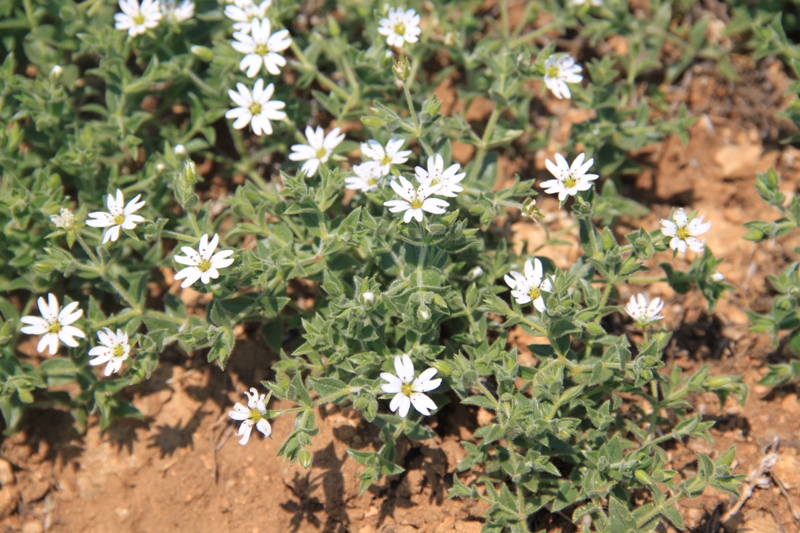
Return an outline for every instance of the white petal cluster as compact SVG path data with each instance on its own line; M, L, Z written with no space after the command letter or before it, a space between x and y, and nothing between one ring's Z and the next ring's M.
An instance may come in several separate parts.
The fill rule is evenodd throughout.
M543 267L539 259L534 258L533 262L529 259L525 262L524 269L524 275L516 271L512 271L503 278L508 286L512 289L511 294L516 300L518 304L523 305L532 302L534 307L540 312L546 311L546 308L542 292L549 292L553 289L550 279L545 279L543 275Z
M104 233L102 243L104 244L109 241L116 242L119 238L121 229L131 230L135 229L136 225L146 220L141 216L134 213L146 204L144 201L139 201L142 195L138 195L125 205L122 190L116 189L116 196L108 194L107 199L107 204L108 212L95 212L89 213L90 220L85 221L88 226L96 227L107 228Z
M115 27L120 30L128 32L129 36L134 37L146 33L148 29L153 29L158 26L162 18L161 6L158 0L143 0L140 5L139 0L119 0L119 6L121 13L115 14Z
M219 243L219 237L216 233L210 242L206 233L201 237L197 251L187 246L180 247L185 256L174 255L175 262L187 266L175 274L174 280L184 280L180 287L187 288L199 280L204 284L208 284L211 280L219 277L219 269L226 268L235 262L231 257L235 252L231 250L224 250L214 253Z
M558 99L571 98L571 93L567 83L580 83L583 78L579 73L582 71L582 67L575 64L575 60L571 56L564 54L552 54L545 62L544 66L545 70L544 81L547 88L551 90Z
M352 169L355 175L346 177L344 180L346 185L346 189L357 190L364 192L370 191L376 189L383 180L384 175L378 162L374 161L368 161L354 166Z
M245 396L248 398L247 407L236 401L233 410L229 411L228 416L233 420L242 422L235 436L242 437L239 441L240 445L245 445L248 441L254 425L266 438L270 436L272 429L270 423L265 417L267 413L264 394L259 395L255 388L250 388L250 392L244 391Z
M408 224L412 218L421 223L423 219L423 212L427 212L433 214L444 214L447 208L450 204L443 200L436 198L430 198L431 195L437 193L441 187L441 184L430 187L422 184L415 188L408 180L400 175L399 182L392 180L390 184L392 188L401 199L399 200L390 200L383 203L389 208L390 213L397 213L404 212L404 216L403 221Z
M661 230L664 235L671 237L669 245L674 250L682 253L686 253L687 246L692 251L696 253L702 253L704 250L704 241L700 241L697 237L708 232L711 226L711 221L703 223L703 217L697 217L689 221L684 209L680 208L674 214L671 220L661 219Z
M665 305L660 298L655 298L648 304L647 300L643 294L632 296L626 307L626 311L633 319L636 325L641 327L665 318L659 314Z
M413 364L408 354L394 357L394 364L396 375L386 372L381 373L380 377L388 383L381 384L381 389L388 394L394 394L389 407L392 412L397 412L400 417L406 417L412 404L417 411L426 416L430 416L430 411L438 408L433 400L424 393L429 392L439 387L441 383L441 378L431 379L438 371L434 368L429 368L424 371L415 379L415 372Z
M225 7L224 12L225 16L234 22L233 27L235 32L250 33L254 22L258 22L262 19L266 18L267 11L271 4L271 0L266 0L258 4L250 0L234 0L234 2Z
M233 35L235 40L232 44L233 48L245 55L239 65L241 70L246 72L247 77L252 78L258 75L263 65L270 74L280 75L280 68L286 65L286 59L280 54L290 46L292 41L287 30L281 30L271 34L271 22L267 19L252 21L250 33L236 31Z
M271 121L278 121L284 119L287 115L281 110L286 107L284 102L277 100L270 100L275 90L272 82L264 89L264 80L259 78L255 83L252 92L243 83L237 83L238 92L230 89L228 94L236 106L225 113L226 118L235 119L233 125L234 129L242 129L250 125L256 135L272 134L273 130Z
M66 208L60 208L59 214L54 214L50 216L52 223L57 227L62 229L69 230L74 227L75 219L75 215L70 209Z
M551 162L548 158L545 162L546 167L555 178L541 183L547 194L558 194L559 201L563 201L569 196L573 196L580 191L584 191L590 189L593 181L600 177L596 174L587 174L587 172L593 164L593 157L584 163L586 153L581 153L573 162L571 167L562 155L557 153L555 156L556 163Z
M334 150L344 139L345 135L340 133L340 128L333 128L326 136L321 126L313 130L310 126L306 126L305 134L308 144L296 144L291 147L292 152L289 156L289 159L295 161L305 161L301 169L307 177L313 176L317 171L320 165L327 162Z
M389 9L387 18L382 18L379 22L378 33L386 37L388 46L400 48L405 42L412 44L417 42L421 33L420 24L420 17L413 8L405 10L401 7Z
M195 13L195 3L191 0L184 0L179 4L176 5L175 0L160 0L160 6L163 17L168 21L174 24L179 24L193 18Z
M576 6L581 6L587 3L587 0L570 0L570 4ZM589 3L591 6L598 7L603 5L603 0L589 0Z
M131 349L127 332L117 328L116 333L108 328L104 328L103 331L98 331L97 335L101 345L93 348L88 352L89 356L95 358L89 361L90 365L95 366L107 363L104 373L105 376L109 376L113 373L118 373L122 367L122 363L129 357Z
M394 136L387 142L385 149L377 140L371 139L365 143L361 143L361 152L362 156L377 163L382 176L386 176L390 173L392 165L399 165L408 161L408 157L412 152L409 150L400 150L405 142L405 139Z
M446 197L455 197L464 190L458 183L462 181L467 173L457 173L460 169L460 164L454 164L445 169L443 158L439 153L434 156L429 156L427 163L427 169L417 166L415 169L416 176L419 183L428 187L433 187L441 185L436 194Z
M42 335L36 349L41 354L47 346L50 356L57 353L59 341L65 345L74 348L79 345L74 337L85 338L84 332L73 325L83 314L83 310L78 309L79 303L73 302L60 309L56 296L50 292L47 302L43 297L38 297L38 308L42 317L30 316L24 316L19 321L29 325L20 329L22 333L30 335Z

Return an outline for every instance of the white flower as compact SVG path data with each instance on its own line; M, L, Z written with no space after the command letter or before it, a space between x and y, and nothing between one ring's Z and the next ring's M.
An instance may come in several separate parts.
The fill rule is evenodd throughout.
M122 12L115 14L115 27L120 30L127 30L130 37L132 37L145 33L149 29L157 28L162 17L158 0L143 0L141 4L136 0L119 0L119 6Z
M42 296L37 299L41 317L31 316L24 316L19 321L30 326L21 328L22 333L30 335L43 335L37 346L37 351L41 354L46 346L51 356L57 353L59 339L64 345L75 348L78 344L74 337L86 338L83 331L71 325L82 316L84 310L78 309L79 302L73 302L67 305L59 312L59 306L56 296L50 292L48 296L49 305Z
M399 7L397 8L390 8L388 12L388 18L384 18L379 21L378 33L387 37L387 45L394 47L402 47L404 42L415 43L419 40L418 36L422 32L419 26L420 22L420 16L412 9L405 10Z
M51 70L50 75L51 79L57 80L62 74L63 73L63 69L60 65L56 64Z
M447 197L456 197L458 193L464 190L458 183L464 179L467 173L457 173L460 169L460 164L453 164L444 171L444 162L441 155L437 154L434 156L429 156L427 163L427 170L417 165L415 171L418 182L430 187L441 184L440 188L435 194Z
M423 184L416 188L407 180L401 176L399 178L400 184L393 180L390 184L393 189L403 200L391 200L384 202L384 205L390 208L390 212L394 213L405 212L404 217L404 222L409 223L412 218L416 219L418 222L422 222L423 216L423 211L433 214L441 214L445 213L449 203L443 200L434 198L429 198L430 195L438 192L440 185L429 187Z
M50 216L51 220L56 227L68 230L74 228L75 217L73 213L70 209L66 208L61 208L58 215L54 214Z
M260 4L256 4L251 0L234 0L233 3L225 7L224 14L226 17L234 21L233 30L245 33L250 33L253 23L259 20L266 18L266 13L271 4L271 0L266 0Z
M584 5L587 1L588 0L571 0L569 4L576 6L580 6ZM590 0L590 2L589 2L591 6L598 7L603 5L603 0Z
M176 273L174 280L185 279L180 287L187 288L199 280L204 284L208 284L211 280L219 277L218 269L225 268L231 265L234 261L231 257L235 252L231 250L224 250L214 253L219 243L219 237L216 233L210 243L208 240L208 235L204 234L200 239L198 251L186 246L181 247L181 251L187 255L183 256L174 255L174 262L188 266Z
M371 139L365 143L361 143L361 152L364 157L378 163L382 175L385 176L389 174L391 165L397 165L405 163L412 152L409 150L401 151L399 150L405 142L405 140L394 135L388 142L385 149L378 141Z
M696 237L705 233L711 228L711 221L703 223L703 217L696 217L690 223L683 208L679 208L672 217L674 221L662 219L661 224L662 233L667 236L672 237L669 244L672 249L685 254L688 243L689 249L696 253L702 253L704 249L704 241L700 241Z
M400 417L406 417L412 404L421 415L430 416L430 410L438 408L431 398L424 393L438 388L441 383L441 378L431 379L438 371L434 368L429 368L422 373L414 380L414 366L408 354L394 357L394 365L397 376L387 372L380 373L380 377L388 383L381 384L381 389L387 394L395 394L390 403L390 410L398 413Z
M321 164L327 162L332 153L333 149L341 143L344 139L346 135L340 133L340 128L334 128L325 136L324 131L319 125L315 130L308 125L304 131L309 144L296 144L291 147L292 152L288 158L293 161L306 161L303 165L301 169L307 177L313 176L316 172Z
M592 185L592 181L597 179L599 176L595 174L585 174L593 164L593 157L584 163L586 153L581 153L573 162L571 167L563 156L557 153L555 157L557 164L552 162L548 158L545 162L545 167L557 178L542 182L541 185L548 194L557 194L560 201L565 200L567 196L573 196L580 191L584 191L590 189Z
M195 11L195 3L191 0L183 0L179 5L175 6L175 0L160 0L160 6L163 16L173 24L178 24L186 21L194 17Z
M104 328L104 331L98 331L97 335L102 345L92 348L88 353L88 355L96 358L89 361L89 365L96 366L102 364L107 363L104 373L105 377L119 372L123 362L129 357L131 349L128 339L128 333L118 328L115 334L110 328Z
M250 124L255 134L273 134L271 120L283 120L286 116L285 112L281 111L285 106L284 102L270 99L274 93L274 86L271 82L265 89L263 79L258 79L255 83L252 92L242 83L237 83L238 92L229 89L229 96L238 107L233 108L226 112L226 118L235 119L233 125L234 129L241 129Z
M380 164L374 161L368 161L354 166L352 170L357 175L344 178L346 189L355 190L359 190L365 192L376 189L380 182L383 176Z
M269 19L263 19L253 22L250 34L243 32L235 32L233 36L235 40L232 44L233 48L241 53L246 54L239 64L241 70L246 72L247 77L252 78L258 74L263 64L269 73L276 75L280 75L280 67L286 66L286 60L279 52L285 51L292 43L288 30L281 30L271 35L271 27Z
M94 220L87 220L86 224L93 227L109 228L104 232L102 243L104 244L109 241L116 242L120 235L120 229L133 230L137 224L145 220L142 216L133 214L146 204L144 201L138 202L142 195L138 195L125 205L123 195L121 191L117 188L116 197L108 193L107 201L107 205L109 212L93 212L88 214Z
M238 402L235 403L233 410L229 411L228 415L231 419L242 422L239 429L235 435L242 437L239 442L242 446L248 442L254 424L265 437L269 437L271 433L271 426L268 420L264 416L266 415L265 394L259 395L255 388L251 388L249 394L246 390L244 393L248 399L247 407Z
M545 70L544 81L546 85L558 99L570 98L571 94L567 83L580 83L583 77L579 74L583 68L575 64L575 60L571 56L562 54L552 54L545 62Z
M503 276L507 284L512 290L511 294L516 300L518 304L522 305L532 302L534 307L541 312L547 311L541 291L549 292L553 289L550 279L543 279L543 268L540 260L535 258L533 261L527 260L524 266L524 275L512 270L509 275Z
M370 292L363 292L359 297L360 302L363 306L368 308L373 306L375 302L375 297L374 293Z
M714 272L710 277L710 278L713 282L720 283L726 280L725 276L720 272Z
M659 314L665 304L657 297L648 304L644 294L639 294L630 298L626 306L626 312L633 318L636 325L640 327L663 319L664 317Z

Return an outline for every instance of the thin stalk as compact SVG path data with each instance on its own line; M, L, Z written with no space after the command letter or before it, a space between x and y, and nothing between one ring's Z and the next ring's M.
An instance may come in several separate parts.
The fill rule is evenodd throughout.
M512 40L509 44L509 48L512 50L533 40L559 26L557 21L554 21L517 38Z
M404 81L403 86L404 92L411 117L413 121L415 126L416 134L418 137L422 134L419 121L416 113L415 108L408 85Z
M102 268L103 264L98 257L92 250L85 241L78 230L74 231L77 240L81 246L97 267Z
M477 178L479 171L482 166L484 158L488 149L491 136L498 120L501 112L498 106L496 105L490 116L485 130L479 146L477 154L473 162L473 166L469 177L469 181L473 181Z
M314 64L310 63L303 52L294 40L292 39L291 48L293 52L302 65L307 69L313 69L318 80L341 98L346 101L350 98L349 94L332 80L323 74Z
M510 32L508 1L506 0L500 0L500 4L501 20L502 27L503 37L506 42L509 40Z
M191 208L186 210L186 212L193 230L199 239L203 234L201 231L194 212Z

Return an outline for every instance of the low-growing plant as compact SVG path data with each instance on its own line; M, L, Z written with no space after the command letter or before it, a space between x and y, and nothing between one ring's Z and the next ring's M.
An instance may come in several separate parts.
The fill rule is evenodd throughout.
M672 3L652 1L649 16L631 13L625 2L528 3L513 26L504 0L488 15L481 2L413 2L408 7L342 0L328 11L307 13L294 1L223 4L121 0L121 14L109 4L60 0L58 19L45 3L6 6L0 98L0 161L3 166L0 245L2 410L8 432L16 431L29 407L61 406L71 410L80 429L96 413L103 429L117 416L142 416L117 393L151 376L165 347L174 343L187 352L203 350L222 368L235 353L236 324L258 325L265 344L281 356L263 392L253 387L231 412L244 445L254 428L269 437L273 417L294 415L294 426L278 454L310 467L317 408L326 403L351 406L380 429L382 447L348 452L362 466L361 489L404 469L394 462L398 438L425 439L435 434L425 419L453 402L488 410L493 418L468 441L450 495L487 501L486 531L527 531L530 517L544 508L597 531L653 531L663 518L683 528L675 502L701 493L707 485L735 495L740 477L732 474L733 447L714 460L699 453L694 475L670 471L664 446L689 436L710 440L709 423L693 412L688 396L705 391L745 399L741 378L709 375L707 366L689 375L661 372L670 332L658 327L663 303L637 295L623 308L634 320L633 330L617 330L606 317L623 311L616 287L654 280L640 274L656 252L696 255L688 272L660 264L676 292L699 288L712 307L728 286L715 272L719 262L701 240L711 224L681 208L657 227L619 235L615 220L645 215L646 208L619 195L615 179L638 168L627 154L672 133L685 137L690 121L683 109L665 117L660 95L643 96L638 79L649 69L663 69L673 81L694 59L712 53L702 40L704 26L673 25ZM546 89L589 110L589 119L574 125L567 145L546 166L552 178L538 185L570 211L584 255L566 268L537 253L569 233L552 234L531 254L516 255L492 222L517 210L533 221L540 219L534 180L500 173L499 155L526 154L551 143L550 132L537 130L534 104ZM569 28L585 32L593 43L623 31L635 53L604 55L583 65L555 47L554 37ZM463 110L444 116L433 90L449 79L460 102L487 97L493 107L485 122L469 123ZM533 366L521 365L507 334L513 327L535 337ZM209 295L202 315L162 287L174 281ZM662 63L665 42L680 43L687 54L677 63ZM289 284L306 279L314 303L300 306ZM210 178L238 184L229 195L209 195ZM470 145L473 154L463 168L453 155L455 142ZM270 403L273 396L295 404L282 410Z

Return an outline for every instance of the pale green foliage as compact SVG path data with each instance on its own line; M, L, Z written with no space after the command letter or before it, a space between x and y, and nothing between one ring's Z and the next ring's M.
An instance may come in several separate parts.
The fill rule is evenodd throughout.
M706 391L743 400L746 390L739 378L709 375L706 367L691 375L660 373L669 332L651 331L634 344L621 331L607 331L603 317L621 312L614 289L645 269L643 262L668 246L659 231L637 230L620 243L611 229L618 216L642 217L648 209L618 194L619 177L639 168L626 154L674 133L685 138L691 122L684 110L655 119L651 111L663 99L642 97L640 75L661 68L669 81L677 80L695 57L721 57L703 42L705 23L674 25L672 3L652 1L650 17L635 17L624 2L609 0L603 8L565 8L556 2L530 2L512 30L502 1L499 19L475 15L483 1L409 3L429 21L406 61L395 65L376 29L383 2L340 1L338 11L318 13L319 26L298 22L298 1L274 0L269 15L276 27L288 27L296 44L288 58L294 83L271 77L289 118L270 136L258 137L230 128L228 91L237 81L252 84L238 69L239 55L230 47L230 24L217 4L199 2L196 19L179 27L162 26L132 40L114 28L111 3L61 1L0 3L4 63L0 71L0 163L3 169L0 246L0 350L1 406L8 432L17 429L27 406L59 405L71 409L81 429L96 412L104 428L117 416L140 416L116 392L151 375L165 346L176 343L186 352L202 349L223 369L235 350L234 325L259 323L265 343L281 357L266 388L297 407L268 416L295 414L294 429L278 453L309 467L313 459L309 446L318 430L314 407L327 402L350 405L381 430L381 449L348 451L363 466L361 489L404 468L394 463L397 438L426 439L434 432L416 412L403 419L388 412L379 373L392 370L392 356L409 352L419 368L434 367L445 382L430 394L440 409L455 401L489 410L495 418L469 441L450 496L481 498L491 503L484 531L528 531L527 519L541 509L565 513L576 522L589 515L598 531L652 531L663 518L682 528L675 501L700 494L707 485L735 495L739 477L732 474L733 448L714 460L698 454L696 475L678 482L666 462L665 444L691 436L709 439L710 423L693 413L687 397ZM502 278L529 258L515 256L491 222L526 203L532 214L533 180L519 178L496 191L499 152L528 154L549 144L549 133L533 124L540 94L531 90L554 46L537 46L568 30L582 32L592 44L617 33L628 38L632 53L595 59L584 65L585 87L572 86L573 104L593 110L588 120L575 125L564 152L572 154L579 142L604 180L571 203L585 256L565 271L541 256L554 289L545 295L546 314L512 302ZM395 194L387 187L343 201L344 155L369 137L385 142L393 134L405 137L416 152L407 166L392 169L408 176L434 152L451 164L454 140L475 146L462 191L446 214L405 225L382 205ZM234 263L213 283L194 287L214 295L205 317L189 313L179 298L168 294L148 298L147 284L175 267L170 252L207 234L221 233L225 248L237 250ZM19 315L32 313L35 297L49 291L81 301L88 341L35 367L17 353ZM360 120L333 158L309 180L286 157L305 123ZM142 192L146 222L101 247L102 232L84 225L87 213L103 208L105 194L120 188L127 198ZM112 325L128 332L135 347L121 378L98 379L86 363L97 329ZM708 249L685 273L662 264L670 283L681 293L698 286L712 306L728 286L711 278L719 262ZM433 89L450 75L461 101L488 96L495 106L484 124L470 124L462 112L443 117ZM217 211L196 196L206 188L189 158L213 163L213 176L246 179ZM521 366L506 337L511 326L549 341L529 347L539 360L534 367ZM291 301L289 282L300 277L319 286L310 311ZM76 227L59 230L49 219L64 206L76 211ZM683 49L680 62L663 66L659 58L667 39ZM648 495L648 504L635 507L632 491ZM551 22L536 30L531 23L544 13ZM443 70L424 66L445 57ZM188 157L174 154L175 145L184 144ZM467 470L476 474L475 483L463 484ZM48 75L56 63L62 74Z

